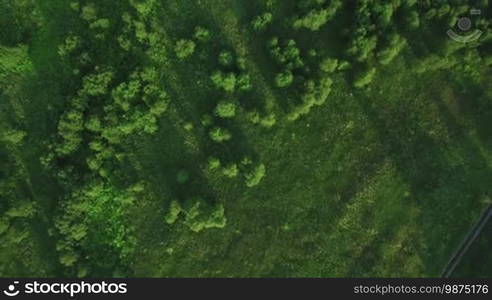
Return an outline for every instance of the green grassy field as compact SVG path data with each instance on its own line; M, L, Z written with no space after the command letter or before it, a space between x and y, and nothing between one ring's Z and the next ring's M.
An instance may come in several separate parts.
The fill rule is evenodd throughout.
M448 39L441 21L423 20L420 28L410 32L395 19L388 27L404 36L408 44L390 64L377 64L376 55L363 63L347 54L357 19L356 4L344 4L332 20L318 30L292 29L291 19L300 12L295 1L189 0L96 2L98 17L113 22L105 39L91 38L99 31L72 17L68 1L55 0L34 4L37 27L31 37L21 43L0 47L0 125L3 132L15 127L26 134L20 143L7 142L0 148L2 168L16 166L17 174L0 172L0 201L0 212L10 218L8 229L0 231L5 246L0 249L0 276L243 277L437 277L462 238L483 210L492 179L492 70L485 60L491 41L456 49L447 56L425 38L433 38L439 45ZM83 129L78 150L61 155L60 120L72 108L81 109L86 128L92 115L116 127L114 119L143 109L135 99L130 110L120 112L111 107L117 86L145 68L153 68L158 75L151 82L168 94L167 110L155 120L156 131L145 135L140 128L113 143L109 134ZM304 81L314 76L323 57L338 57L351 63L351 69L330 74L333 85L325 102L294 122L288 119L289 113L301 102ZM174 199L186 207L188 199L200 196L206 205L223 205L227 225L193 232L186 220L168 224L165 217ZM276 87L275 76L284 68L273 60L267 46L272 37L295 40L307 69L295 70L295 82L287 88ZM252 89L228 93L215 87L209 76L219 68L250 74ZM191 38L197 25L211 31L210 42L197 43L191 56L183 60L175 53L177 41ZM72 58L60 58L59 47L70 34L86 39L90 62L82 65L83 49ZM241 161L246 157L266 167L266 176L254 187L246 186ZM135 19L131 41L136 46L125 52L116 46L126 11ZM98 94L84 87L86 77L109 69L114 74L106 90ZM223 165L238 163L240 175L232 179L206 166L210 156L219 157ZM232 140L221 144L210 140L210 125L203 122L204 115L212 116L214 124L231 131ZM91 169L86 162L98 151L91 144L97 140L113 151L104 161L100 170ZM226 99L237 103L236 116L230 120L212 115L218 101ZM22 197L35 203L36 213L11 218L11 209ZM367 65L378 68L373 81L363 88L354 88L354 80ZM262 32L254 31L250 21L267 10L273 14L273 22ZM242 59L243 67L218 65L218 56L225 50ZM107 188L84 206L88 193L79 192L98 184ZM272 127L251 122L255 111L263 118L274 114L276 121ZM122 192L138 182L144 187L126 202ZM432 55L440 56L442 67L432 67ZM75 232L78 224L85 224L79 235L67 233L66 227ZM48 154L55 155L49 168L42 162ZM180 183L177 174L185 169L185 184ZM82 7L90 6L91 1L74 1ZM22 53L11 53L1 49L21 49ZM73 99L87 101L78 108ZM442 62L452 56L456 64ZM12 251L11 244L19 245L20 251ZM180 220L192 211L185 208ZM21 229L24 238L15 241ZM491 274L466 274L470 276L486 276ZM422 64L431 66L423 73ZM23 191L12 193L14 186Z

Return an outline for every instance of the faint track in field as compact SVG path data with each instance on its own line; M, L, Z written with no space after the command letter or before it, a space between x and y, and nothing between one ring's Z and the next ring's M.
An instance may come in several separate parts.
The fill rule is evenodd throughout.
M492 204L485 209L480 218L474 225L462 241L445 267L441 273L441 277L445 278L449 278L453 273L456 268L460 263L462 259L481 232L492 216Z

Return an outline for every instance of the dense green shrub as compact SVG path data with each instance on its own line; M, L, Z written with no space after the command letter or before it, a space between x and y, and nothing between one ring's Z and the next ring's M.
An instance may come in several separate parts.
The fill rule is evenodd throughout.
M237 177L237 176L239 172L239 168L238 170L237 164L233 163L231 163L223 168L222 171L223 175L229 178L232 178Z
M259 122L262 127L269 128L273 127L276 123L277 121L275 113L271 113L262 118Z
M291 71L289 70L287 70L283 72L277 74L275 78L275 82L276 86L280 88L284 88L290 86L292 83L294 79L294 77Z
M250 91L253 87L250 75L246 73L241 73L237 78L237 86L238 90L243 91Z
M183 211L185 216L184 224L190 228L193 232L199 232L205 229L214 228L221 228L225 227L226 223L226 218L224 212L224 208L222 204L212 206L208 204L202 199L198 197L194 197L186 201L185 207Z
M252 171L245 174L245 180L246 186L251 187L253 187L257 185L261 182L263 178L266 174L266 169L264 165L262 164L257 165Z
M384 49L380 51L377 55L379 62L384 65L387 65L392 62L395 57L403 50L406 45L406 39L397 34L392 34L388 39L388 43Z
M77 265L81 266L88 263L87 258L91 258L91 265L96 268L104 264L117 265L119 261L127 259L134 250L135 240L129 227L125 215L126 208L133 203L136 195L142 191L142 186L134 186L124 190L118 190L106 184L98 183L93 183L74 191L72 195L61 202L60 208L63 213L58 215L55 222L56 232L58 237L57 250L60 254L60 262L68 268ZM105 260L110 257L110 261Z
M313 106L319 106L325 103L328 97L331 92L331 88L333 81L328 77L323 77L317 81L309 80L305 82L305 90L301 97L301 103L295 106L292 110L287 116L288 121L294 121L300 118L301 116L309 114Z
M366 86L370 84L375 76L376 72L376 68L369 68L365 70L357 75L354 81L354 86L357 88L361 88Z
M361 34L356 36L352 41L352 46L348 49L347 53L351 56L355 58L359 62L363 62L367 60L372 57L377 46L378 38L377 36L366 36Z
M5 142L5 143L13 146L20 145L26 136L27 135L25 131L20 130L16 129L10 129L3 132L3 133L0 137L0 141Z
M258 16L251 22L252 26L255 31L262 31L266 29L268 25L272 22L273 18L273 16L271 13L267 12L264 13Z
M221 162L219 158L213 157L209 157L207 161L207 168L212 171L215 170L219 169L221 166Z
M178 201L174 200L173 200L170 205L169 210L165 217L165 220L167 224L174 224L177 220L179 216L182 211L182 209Z
M323 59L320 64L320 70L326 73L332 73L336 70L339 65L339 63L338 59L336 59L328 57L328 58Z
M108 93L108 88L114 76L113 72L109 71L100 72L86 76L83 80L83 87L81 93L86 95L93 96L100 96L104 95Z
M377 17L377 22L380 27L386 27L390 25L391 25L393 14L394 16L396 6L395 3L376 3L372 8L372 10L376 13Z
M316 7L312 9L305 15L301 17L296 18L292 26L297 29L301 28L305 28L314 31L318 30L329 21L332 19L342 6L343 2L340 0L331 0L328 6L324 6L326 0L315 0Z
M410 11L405 17L405 24L407 24L408 28L414 30L419 28L421 23L419 13L416 11Z
M215 115L221 118L233 118L236 114L237 105L234 102L230 101L220 101L217 105L214 111Z
M198 26L196 28L195 26L194 37L195 39L201 42L206 42L210 40L210 31L205 28Z
M302 59L300 50L297 46L295 40L291 39L281 43L278 38L274 38L269 41L269 49L272 56L279 64L290 70L298 69L304 66L304 63Z
M232 66L234 62L234 58L233 54L229 51L224 51L219 54L219 63L223 66L227 67Z
M206 114L202 116L200 122L204 127L208 127L212 125L213 125L213 120L212 116L211 116L207 114Z
M196 44L193 42L194 41L181 39L182 40L177 41L177 42L174 49L177 57L181 59L184 59L190 56L194 53Z
M215 142L221 143L227 141L231 139L232 137L231 133L226 129L225 128L215 127L209 132L211 139Z
M230 93L234 92L236 88L236 82L237 82L235 73L224 73L220 71L217 71L212 74L211 79L215 86L218 88Z

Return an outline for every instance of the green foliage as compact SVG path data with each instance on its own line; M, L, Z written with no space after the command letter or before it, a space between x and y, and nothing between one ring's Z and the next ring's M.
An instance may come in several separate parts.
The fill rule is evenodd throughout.
M83 80L83 87L81 93L91 96L99 96L104 95L108 93L108 87L114 75L112 71L108 71L90 75L86 76Z
M387 39L389 40L388 44L385 49L384 49L378 53L377 57L378 57L380 63L384 65L387 65L392 62L395 57L403 50L407 43L406 42L405 38L404 38L397 34L393 34Z
M275 82L276 86L280 88L284 88L290 86L292 83L294 79L294 77L291 71L289 70L287 70L283 72L277 74L275 78Z
M271 13L267 12L264 13L256 17L251 23L254 30L260 32L260 31L264 31L267 27L273 20L273 16Z
M442 57L442 56L436 54L432 54L417 62L415 69L417 73L423 73L425 72L452 68L458 64L458 60L453 56Z
M81 43L81 41L80 37L76 36L68 36L63 43L64 44L59 45L58 49L58 53L61 57L65 57L71 54L80 47Z
M9 217L10 218L29 218L33 217L36 213L37 209L32 201L27 201L23 200L25 201L20 201L16 203L16 206L12 207L7 211L5 212L5 216Z
M205 28L198 26L196 28L195 26L194 37L195 39L201 42L206 42L210 40L210 31Z
M238 90L243 91L248 91L252 90L253 86L252 84L250 75L246 73L241 73L237 78L237 86Z
M220 71L217 71L212 74L211 79L215 86L218 88L230 93L234 92L236 88L236 74L234 73L224 73Z
M63 266L68 267L72 267L78 261L79 257L76 252L66 252L61 255L60 256L60 262Z
M0 219L0 234L1 234L5 233L8 229L10 224L9 223L8 219L4 217Z
M478 41L469 44L455 43L436 27L450 28L473 8L465 1L379 1L303 0L290 2L281 0L239 1L164 1L156 0L100 1L70 1L2 0L0 4L0 273L4 277L34 276L42 277L215 276L309 276L334 277L342 275L361 277L430 276L437 274L466 226L483 206L478 199L489 191L491 178L488 133L492 90L489 86L491 23L485 15L473 17L473 25L485 33ZM486 13L490 1L481 0L473 5ZM226 228L225 205L233 224ZM361 93L355 89L372 85ZM268 167L268 185L263 182ZM227 259L215 259L225 252ZM174 39L188 33L187 39ZM346 83L353 76L352 87Z
M237 164L233 163L231 163L223 168L222 171L223 175L229 178L233 178L237 177L237 176L239 172L239 168L238 170Z
M405 22L408 26L410 29L414 30L419 28L421 23L420 21L420 17L417 11L412 11L408 13L408 14L405 18Z
M30 42L32 34L40 20L39 19L39 15L35 13L35 1L29 0L5 0L0 2L0 45L8 46L10 47L15 46L21 43L26 43Z
M207 114L206 114L204 115L203 115L200 122L201 122L201 123L204 127L208 127L212 125L213 125L213 120L212 116L211 116Z
M193 130L194 128L194 127L193 123L190 122L186 122L183 126L184 129L189 132Z
M251 123L256 124L260 123L261 119L260 113L259 112L255 110L255 111L250 112L247 114L247 118Z
M223 66L227 67L232 66L232 65L234 62L234 58L231 52L227 51L224 51L220 53L219 58L219 63Z
M362 88L370 84L374 78L376 74L376 68L367 68L369 69L365 70L357 75L354 81L354 86L357 88Z
M283 43L280 42L278 38L274 38L270 40L269 45L270 53L277 63L283 67L283 71L279 73L275 76L275 85L280 88L284 88L290 86L294 80L293 70L299 69L303 67L304 63L300 55L300 51L295 41L293 40L289 40Z
M15 83L18 79L18 77L28 73L32 70L33 66L29 58L28 50L26 46L21 46L13 48L3 47L0 44L0 84L3 85L4 93L9 93L15 85Z
M93 21L97 18L97 11L96 7L93 3L89 3L82 8L81 14L81 18L86 21L88 22Z
M231 139L232 137L231 133L226 129L224 128L218 127L214 127L209 133L210 137L213 141L218 143L222 143Z
M352 66L350 62L346 61L341 61L338 66L337 70L342 71L344 71L349 70Z
M77 190L69 197L62 201L60 208L63 213L58 215L55 221L55 226L58 238L57 249L60 253L60 262L67 267L72 267L79 264L85 264L87 257L100 258L89 262L95 267L99 264L111 264L116 265L119 261L127 259L133 252L135 240L127 223L125 215L125 208L133 204L135 195L133 191L140 190L132 187L125 191L118 190L106 184L94 183Z
M179 203L175 200L173 200L170 205L169 210L165 217L165 219L166 223L170 225L175 223L177 220L179 216L182 211L182 209Z
M297 43L293 40L288 40L284 42L280 42L278 38L272 38L269 43L269 49L272 56L279 64L290 70L298 69L304 66L304 63L302 59L300 54L300 50L297 46Z
M174 49L177 57L180 59L185 59L189 57L195 52L195 48L196 46L194 42L190 40L189 40L182 39L177 41Z
M323 59L320 64L320 70L326 73L333 73L338 68L339 64L339 63L338 59L336 59L328 57L328 58Z
M276 115L273 113L271 113L269 114L260 120L259 121L259 122L262 127L269 128L273 127L277 122Z
M356 38L352 40L352 46L348 49L347 53L355 58L359 62L363 62L368 60L373 54L377 46L378 38L377 36L366 37L362 35L356 36Z
M209 157L207 163L207 168L212 171L215 170L219 169L221 166L221 162L219 158L213 157Z
M202 198L198 197L194 197L186 201L184 212L185 216L184 224L188 227L194 232L199 232L205 229L216 228L224 228L226 224L225 210L222 204L218 204L213 206L205 202Z
M295 106L291 112L287 116L288 121L294 121L300 118L301 116L309 114L309 113L314 106L318 106L323 105L326 101L330 93L333 82L329 77L323 77L318 81L309 80L305 84L305 91L301 98L301 104Z
M20 145L26 136L27 135L25 131L13 129L9 129L11 130L6 130L1 137L1 140L6 143L14 146L19 145Z
M62 137L63 141L57 148L57 152L61 155L67 155L72 153L76 151L79 147L82 141L81 133L83 130L83 109L79 99L74 99L73 102L75 107L73 109L66 112L64 114L58 125L58 134Z
M383 4L376 4L373 9L375 13L376 11L377 17L377 21L379 26L384 27L391 25L392 18L395 12L394 10L395 8L395 4L393 3L385 3Z
M327 1L323 0L319 0L315 2L318 7L310 10L305 16L299 17L294 21L293 26L295 29L304 28L308 29L312 31L317 31L324 25L334 17L343 4L342 0L331 0L329 4L326 8L320 7Z
M217 105L214 111L215 115L221 118L233 118L236 114L237 105L234 102L230 101L220 101Z
M245 174L245 183L247 187L253 187L259 184L262 180L266 174L266 169L264 165L260 164L254 168L251 172Z

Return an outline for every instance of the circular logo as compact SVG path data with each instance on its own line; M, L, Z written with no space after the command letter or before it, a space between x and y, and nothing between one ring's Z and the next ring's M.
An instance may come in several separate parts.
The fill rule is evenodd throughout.
M459 29L463 31L469 31L471 29L472 25L472 21L467 17L463 17L458 20L458 24L457 24Z
M16 288L15 284L17 284L20 282L16 281L12 284L8 285L7 289L3 291L5 295L9 296L10 297L15 296L19 294L19 292Z
M455 32L455 30L451 29L448 30L447 33L450 38L457 42L464 43L468 43L476 41L480 38L483 33L480 29L476 29L472 31L473 23L470 17L465 16L458 18L456 25L457 29L459 29L459 32ZM481 10L477 9L470 9L470 16L476 16L481 14Z

